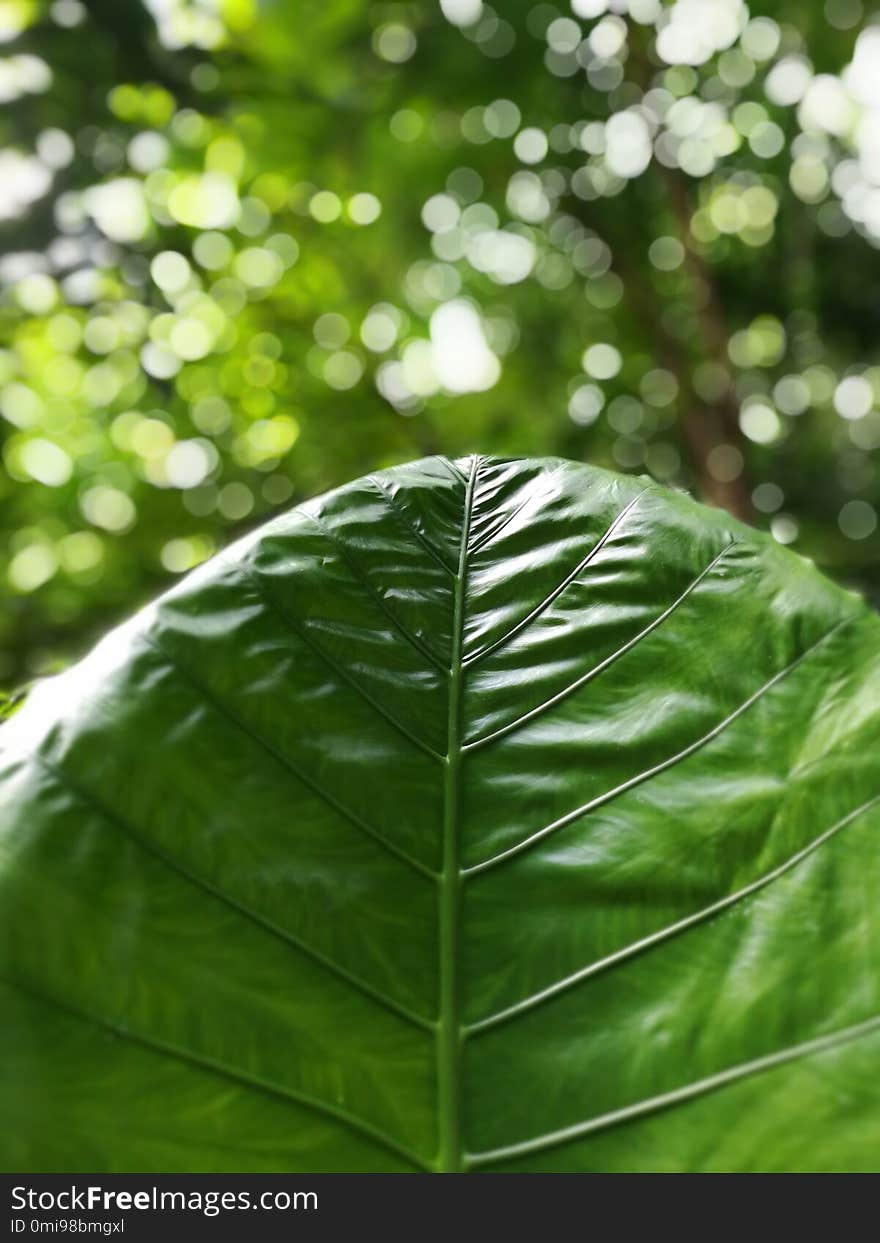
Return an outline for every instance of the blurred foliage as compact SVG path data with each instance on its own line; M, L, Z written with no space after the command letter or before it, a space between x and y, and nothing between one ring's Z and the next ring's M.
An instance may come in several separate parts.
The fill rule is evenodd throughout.
M337 0L0 0L0 428L4 469L0 482L0 683L14 685L71 659L109 624L271 512L367 470L431 452L553 453L643 473L728 507L867 593L877 592L880 419L880 285L880 31L856 0L743 3L738 0L573 0L572 4Z

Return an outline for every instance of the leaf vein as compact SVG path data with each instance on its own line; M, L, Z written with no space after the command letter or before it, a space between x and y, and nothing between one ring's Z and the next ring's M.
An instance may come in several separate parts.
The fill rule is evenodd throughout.
M473 556L491 542L535 499L533 494L529 493L524 500L509 514L503 520L477 540L469 550L469 555Z
M363 980L321 952L186 867L152 841L147 834L104 805L97 796L73 778L65 769L36 752L32 758L52 775L59 784L97 812L103 819L117 826L128 838L175 874L227 906L271 935L305 955L397 1016L424 1030L434 1032L434 1023Z
M880 803L880 793L850 812L771 870L734 892L584 967L505 1009L473 1023L466 1028L466 1034L472 1036L491 1029L509 1020L531 1011L588 979L593 977L618 964L655 947L724 911L767 886L803 861L838 833Z
M438 671L448 675L449 670L432 648L409 629L388 605L382 596L373 586L353 556L348 545L334 530L327 520L318 515L314 515L301 508L297 508L293 511L310 520L322 530L334 545L349 568L353 578L360 583L389 621L406 641L432 663Z
M640 632L597 665L563 689L534 708L504 726L465 744L463 749L468 752L477 750L511 733L564 700L570 695L591 681L655 630L680 606L737 541L731 540L702 572L692 581L672 604Z
M540 616L562 593L577 577L607 542L627 515L649 489L644 489L625 506L589 552L556 588L552 591L524 618L515 624L500 637L467 657L462 662L464 667L472 667L507 643Z
M213 1058L176 1045L149 1034L138 1032L82 1010L10 977L0 976L0 982L48 1007L59 1010L80 1021L96 1027L122 1039L142 1046L171 1059L197 1067L253 1090L311 1110L335 1121L391 1152L424 1172L430 1172L428 1165L417 1155L373 1124L333 1104L300 1091L282 1086L230 1066Z
M299 779L304 785L336 811L344 819L367 835L390 853L427 878L435 881L437 873L394 844L366 821L339 801L273 745L262 735L245 722L240 716L165 650L154 636L141 631L140 638L157 653L168 666L174 670L192 686L203 700L217 712L228 719L241 733L251 738L253 742Z
M442 762L444 757L405 725L382 705L358 680L354 678L309 635L305 625L278 602L264 585L253 564L245 561L233 562L226 560L226 564L240 571L249 581L260 598L281 620L326 666L340 680L349 686L367 704L402 736L435 761Z
M707 733L674 755L628 779L613 789L600 795L531 834L520 842L479 863L464 869L463 876L478 874L528 850L554 832L565 827L634 787L672 767L690 756L712 741L765 694L797 668L806 658L851 620L852 616L840 620L788 665L774 676Z
M387 489L381 479L377 476L369 476L366 481L377 491L402 525L411 533L434 561L452 578L456 578L456 572L417 527L402 511L395 498Z
M556 1131L501 1148L470 1154L467 1159L468 1167L475 1167L513 1159L573 1141L593 1133L607 1130L649 1114L678 1106L702 1095L801 1058L818 1055L840 1045L854 1041L880 1030L880 1015L875 1015L861 1022L737 1065L669 1091Z

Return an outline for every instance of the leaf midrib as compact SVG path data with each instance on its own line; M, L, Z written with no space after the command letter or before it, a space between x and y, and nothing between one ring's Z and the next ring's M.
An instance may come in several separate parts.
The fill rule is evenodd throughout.
M463 1038L460 1003L459 972L459 933L462 872L460 865L459 814L461 765L463 756L461 717L464 665L462 660L468 548L474 492L479 462L474 455L466 486L458 560L453 599L452 649L448 696L448 730L443 789L444 814L442 864L438 885L438 907L439 1003L437 1035L438 1151L436 1167L439 1172L460 1172L463 1167L463 1148L461 1128L461 1061Z

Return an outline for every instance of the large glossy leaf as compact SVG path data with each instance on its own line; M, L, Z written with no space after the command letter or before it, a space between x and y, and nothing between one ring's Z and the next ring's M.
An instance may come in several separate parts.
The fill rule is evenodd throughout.
M726 517L653 485L564 462L432 459L359 481L281 517L212 562L106 640L81 665L40 687L1 732L4 798L0 861L2 1167L67 1170L681 1170L876 1169L880 1158L880 623L859 600L828 583L806 562Z

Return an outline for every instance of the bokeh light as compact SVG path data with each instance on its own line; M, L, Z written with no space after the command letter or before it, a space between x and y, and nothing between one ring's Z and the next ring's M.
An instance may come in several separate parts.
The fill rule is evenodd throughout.
M440 6L326 8L326 20L292 7L164 1L143 9L152 30L142 69L122 67L98 6L55 0L39 21L28 3L0 5L0 98L14 118L0 145L4 252L0 257L0 426L6 483L0 562L14 605L0 625L0 684L50 667L67 632L72 645L272 512L365 470L433 452L555 453L641 473L728 507L870 594L880 537L880 379L873 267L880 244L880 24L859 0L760 3L737 0L590 0L508 7L477 0L441 0ZM87 82L69 71L83 45L93 53Z

